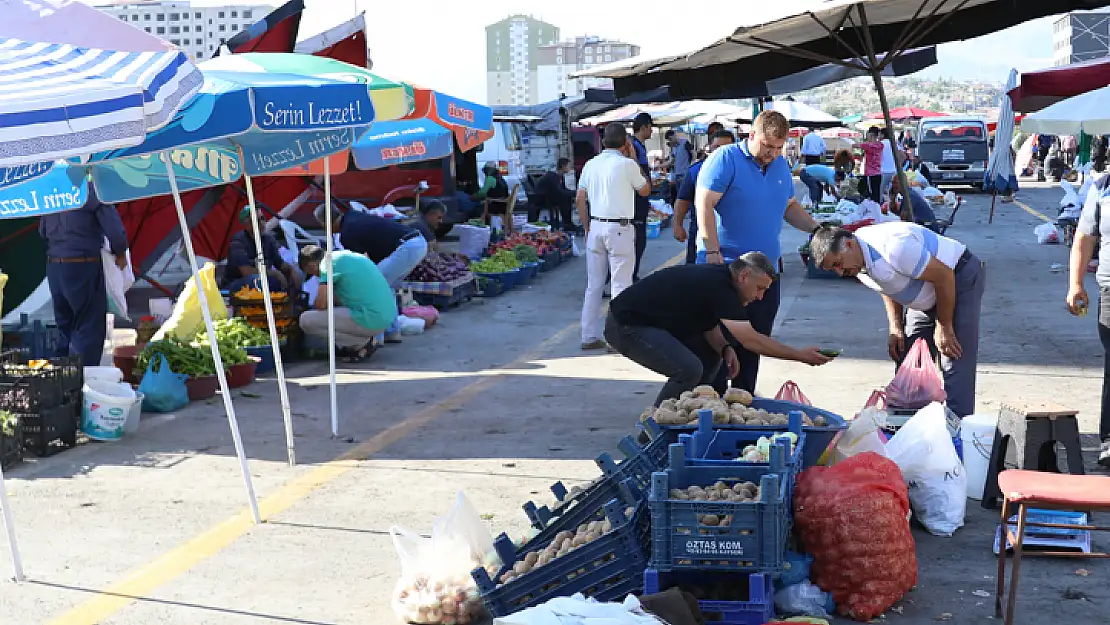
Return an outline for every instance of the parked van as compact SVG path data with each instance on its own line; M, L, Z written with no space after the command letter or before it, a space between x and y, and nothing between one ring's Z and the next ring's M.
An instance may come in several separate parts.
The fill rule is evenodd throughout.
M977 117L944 116L921 119L918 127L917 154L920 161L928 170L934 185L969 185L982 191L989 155L987 124L984 119Z

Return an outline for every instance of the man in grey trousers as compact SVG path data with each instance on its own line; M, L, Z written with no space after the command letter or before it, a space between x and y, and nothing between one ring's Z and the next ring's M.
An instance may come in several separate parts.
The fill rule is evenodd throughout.
M812 258L816 265L844 276L857 276L862 283L882 294L889 324L888 351L893 360L899 364L917 338L924 338L935 355L939 352L948 408L961 418L974 413L979 326L986 276L985 265L963 244L914 223L889 222L861 228L854 233L836 226L821 226L814 234L810 244Z

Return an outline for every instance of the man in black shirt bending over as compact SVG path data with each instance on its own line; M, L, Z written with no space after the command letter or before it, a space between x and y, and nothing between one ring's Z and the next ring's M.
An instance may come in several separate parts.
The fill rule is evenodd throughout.
M753 329L746 316L745 305L761 298L778 275L767 255L750 251L728 265L679 265L656 271L630 286L612 301L605 329L605 338L612 347L635 362L669 378L655 400L656 407L665 399L678 397L683 392L702 384L712 384L723 361L729 368L729 378L735 378L740 366L735 352L726 339L722 329L728 332L747 349L762 355L820 366L831 360L815 347L797 349L783 344Z

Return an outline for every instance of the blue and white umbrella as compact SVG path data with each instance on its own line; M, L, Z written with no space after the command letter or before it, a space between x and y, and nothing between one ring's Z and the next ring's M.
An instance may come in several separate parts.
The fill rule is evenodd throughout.
M252 63L257 54L234 55L234 70L224 69L229 61L213 61L200 65L204 73L204 87L165 127L154 132L139 146L95 154L87 159L97 191L105 201L117 202L170 193L174 198L186 250L195 277L199 273L180 196L183 190L226 184L244 176L256 241L260 236L251 176L281 173L293 167L323 160L327 174L328 155L346 151L376 118L370 83L295 73L294 69L304 62L299 55L271 53L261 55L266 62ZM292 422L268 281L261 280L277 369L290 465L295 462ZM224 402L256 522L259 518L232 403L221 366L216 366ZM328 66L338 73L364 71L335 60ZM202 311L209 334L213 333L209 308L200 290ZM210 344L217 364L221 363L217 343ZM338 426L333 394L333 430ZM256 260L261 274L263 260L260 249ZM291 71L275 71L273 67L285 67Z
M454 148L452 131L428 119L417 119L380 122L374 124L370 131L355 142L350 150L356 166L362 170L371 170L404 163L415 162L444 158L451 155Z
M996 194L1011 195L1018 190L1018 182L1015 173L1014 161L1010 145L1014 129L1014 114L1012 102L1008 93L1017 86L1018 73L1016 69L1012 69L1002 93L998 122L995 133L994 149L991 153L984 181L984 189L992 191ZM989 221L993 220L994 205L993 198Z
M0 38L0 166L13 166L76 156L138 145L154 130L166 124L184 103L200 90L203 80L199 69L179 50L129 52Z

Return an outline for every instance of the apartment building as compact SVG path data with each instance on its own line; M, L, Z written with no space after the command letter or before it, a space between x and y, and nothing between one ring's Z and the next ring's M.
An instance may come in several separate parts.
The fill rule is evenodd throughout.
M589 88L611 89L613 84L611 79L591 77L575 78L567 78L571 73L600 65L640 55L639 46L620 41L604 39L593 36L581 36L573 39L539 47L537 62L538 101L542 102L579 95Z
M194 6L187 0L124 1L110 3L104 2L98 4L97 8L178 46L195 60L200 61L213 57L221 44L259 20L273 10L273 6L256 4L213 6Z
M486 27L487 61L487 104L492 105L526 105L540 102L537 70L538 54L540 48L558 41L559 37L558 27L526 15L514 15Z
M1074 12L1057 18L1053 24L1053 65L1058 66L1110 56L1110 12Z

